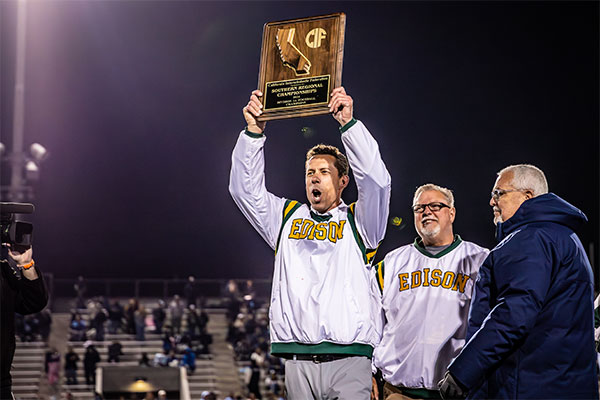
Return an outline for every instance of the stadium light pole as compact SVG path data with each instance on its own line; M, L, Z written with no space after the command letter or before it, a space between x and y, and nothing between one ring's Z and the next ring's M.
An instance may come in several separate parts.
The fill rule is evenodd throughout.
M31 144L29 151L30 156L25 154L24 147L25 103L25 81L27 17L27 0L17 0L16 48L16 55L12 136L11 151L5 156L6 149L2 143L1 155L10 165L11 172L9 185L2 186L2 192L6 193L7 200L16 202L31 201L33 197L33 191L27 180L37 180L39 173L39 165L48 155L48 151L38 143Z
M24 185L21 166L23 155L24 129L24 107L25 85L25 67L26 45L26 24L27 18L26 11L26 0L18 0L17 13L16 62L14 95L12 151L9 158L11 166L11 178L10 187L8 193L9 200L14 201L21 201L25 200Z

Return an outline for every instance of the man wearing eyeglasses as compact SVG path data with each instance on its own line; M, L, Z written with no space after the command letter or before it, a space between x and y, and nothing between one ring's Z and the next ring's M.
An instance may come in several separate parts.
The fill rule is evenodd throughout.
M416 190L413 201L414 225L419 236L413 244L403 246L387 254L383 261L376 265L378 281L382 295L382 305L385 321L382 339L374 353L374 364L381 372L384 381L383 398L387 400L440 398L437 384L443 376L449 362L457 355L464 343L468 313L472 291L479 267L488 254L488 250L477 245L463 240L453 232L453 224L456 214L453 194L449 189L427 183Z
M588 219L581 211L549 191L543 171L531 165L522 164L510 166L500 171L491 196L490 205L493 209L499 243L491 252L480 269L470 312L466 345L449 367L449 371L440 385L442 395L446 398L460 397L494 399L598 399L598 389L594 333L593 299L594 291L592 270L583 247L575 232Z

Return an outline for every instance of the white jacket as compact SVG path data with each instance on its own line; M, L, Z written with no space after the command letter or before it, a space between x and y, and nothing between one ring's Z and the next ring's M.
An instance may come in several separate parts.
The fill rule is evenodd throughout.
M371 356L372 348L380 341L381 329L375 318L379 315L377 295L371 288L377 282L371 264L377 247L385 234L389 208L391 180L381 158L377 144L361 122L354 120L342 128L342 141L358 187L358 201L349 206L343 203L321 216L307 205L275 196L266 190L264 175L264 136L242 131L233 152L229 191L238 207L263 238L276 251L270 311L270 330L273 354L322 353L339 353Z
M386 321L381 342L374 351L374 365L381 370L385 380L393 385L406 388L436 390L451 360L456 357L464 345L470 301L479 268L490 251L471 242L464 241L457 235L452 245L436 255L429 254L419 242L403 246L387 254L382 262L378 263L375 267L382 292L382 307Z

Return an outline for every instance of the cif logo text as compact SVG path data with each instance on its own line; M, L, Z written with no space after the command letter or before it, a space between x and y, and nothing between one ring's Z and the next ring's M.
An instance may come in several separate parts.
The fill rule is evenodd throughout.
M326 38L327 33L326 32L323 28L318 27L313 29L309 31L305 38L305 41L307 45L311 48L319 48L321 45L322 40Z

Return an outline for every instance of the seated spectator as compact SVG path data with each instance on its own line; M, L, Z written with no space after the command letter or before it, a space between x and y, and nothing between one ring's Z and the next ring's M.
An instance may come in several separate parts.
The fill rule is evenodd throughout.
M84 341L85 339L86 326L86 322L84 321L79 313L75 313L73 316L70 324L71 334L70 341Z
M120 356L125 354L122 351L122 345L117 341L113 341L111 345L108 346L108 362L120 362Z
M164 367L168 366L169 362L169 351L164 350L162 353L158 352L156 353L154 357L153 364L156 366L160 366Z
M189 347L187 347L184 353L184 355L182 359L181 364L183 366L187 369L189 374L193 374L195 370L196 366L196 355L193 350Z

